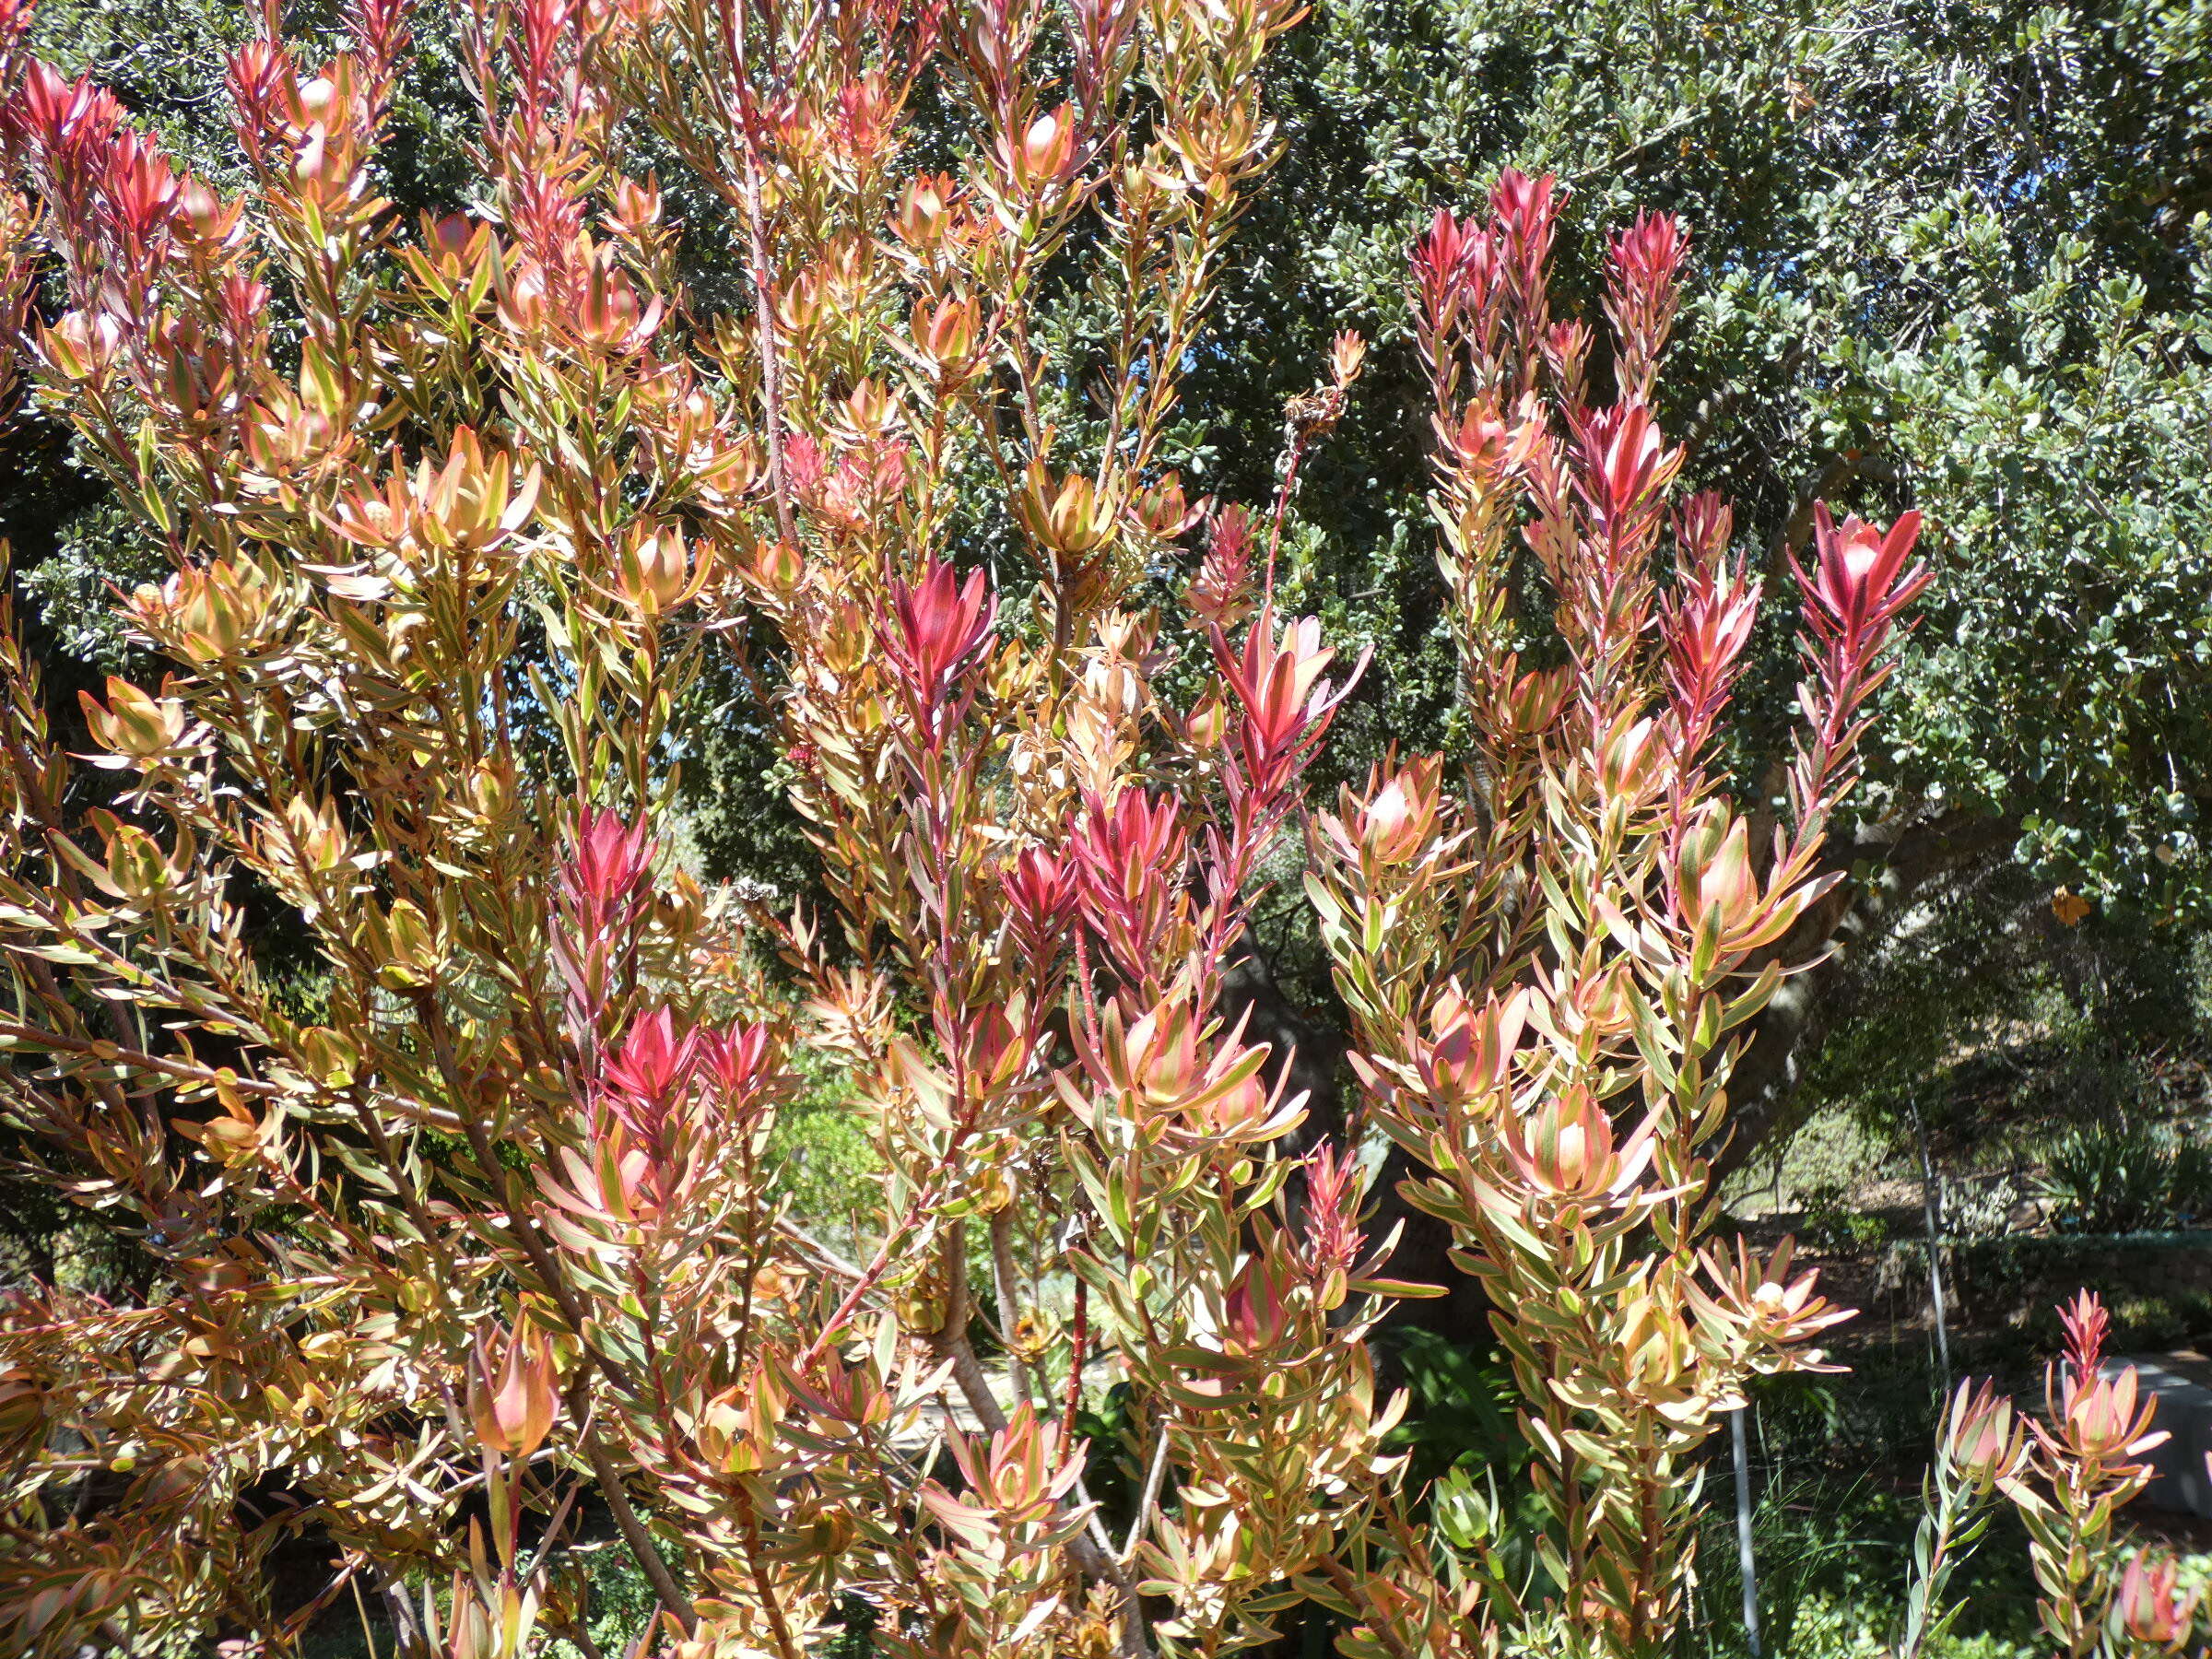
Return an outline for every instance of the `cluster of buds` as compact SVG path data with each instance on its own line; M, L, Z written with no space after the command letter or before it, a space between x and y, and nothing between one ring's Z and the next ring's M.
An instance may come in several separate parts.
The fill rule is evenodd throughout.
M649 1223L687 1205L712 1159L736 1152L748 1142L780 1080L780 1060L765 1030L757 1026L678 1030L676 1016L665 1006L652 1009L633 1023L618 1050L607 1057L596 1083L586 1145L559 1151L567 1181L546 1176L547 1197L569 1215L592 1223ZM556 1216L547 1219L556 1233L584 1249L591 1244Z
M228 1414L193 1468L207 1485L283 1468L391 1562L455 1586L433 1646L518 1654L559 1617L544 1563L524 1572L519 1514L588 1489L692 1655L822 1648L841 1599L880 1595L884 1639L936 1653L1229 1652L1264 1638L1276 1586L1325 1583L1352 1620L1391 1630L1480 1620L1456 1566L1427 1551L1386 1452L1364 1336L1383 1298L1359 1165L1340 1147L1297 1164L1278 1145L1304 1115L1289 1057L1221 1013L1265 855L1356 677L1309 620L1281 620L1273 591L1298 456L1341 418L1366 347L1340 335L1325 380L1290 408L1282 487L1264 551L1242 510L1193 503L1163 468L1240 192L1277 154L1260 60L1294 0L982 0L953 24L935 4L877 0L809 21L774 0L490 0L465 8L465 72L481 102L474 215L426 220L415 241L370 194L406 49L401 0L351 0L350 46L317 71L273 38L235 57L229 85L249 168L229 200L128 129L120 107L33 67L9 96L6 141L68 276L67 312L41 334L45 385L181 560L176 579L137 602L145 635L196 671L157 693L115 684L87 703L102 765L137 768L101 857L53 855L69 830L19 811L0 933L9 959L67 978L24 1047L50 1054L34 1123L159 1238L253 1235L281 1206L292 1258L183 1269L174 1315L189 1336L126 1388L72 1354L69 1411L161 1423L171 1383ZM1609 307L1618 398L1594 408L1593 335L1550 315L1549 179L1500 179L1484 224L1440 216L1415 255L1417 318L1433 390L1451 625L1464 652L1473 762L1393 759L1316 827L1314 888L1358 1029L1371 1117L1428 1166L1420 1197L1485 1281L1525 1396L1547 1530L1544 1567L1583 1595L1584 1647L1656 1651L1692 1569L1684 1478L1714 1416L1752 1371L1818 1362L1807 1345L1835 1316L1784 1254L1701 1257L1703 1158L1725 1114L1726 1034L1771 985L1744 959L1770 947L1803 905L1810 832L1756 870L1747 824L1718 801L1700 759L1716 735L1758 603L1716 508L1679 515L1685 557L1664 606L1653 551L1681 458L1652 414L1684 241L1649 217L1616 241ZM846 1258L795 1229L762 1172L780 1047L744 967L648 826L672 809L704 648L763 619L779 630L775 712L847 947L841 959L805 912L776 936L813 992L822 1047L845 1067L886 1173ZM1804 800L1826 806L1915 578L1889 541L1824 523L1810 588L1827 721ZM1038 300L1086 203L1120 312L1099 400L1105 432L1087 456L1052 427L1065 371ZM617 134L644 124L746 246L742 313L705 322L677 283L659 182L614 172ZM303 1030L275 1001L219 889L241 869L293 906L329 962L329 1024ZM1212 517L1209 545L1185 595L1217 683L1194 709L1159 702L1161 620L1140 610L1142 559ZM1118 1545L1085 1491L1074 1429L1102 1370L1127 1385L1143 1488ZM273 1372L329 1352L377 1383L352 1391L429 1449L370 1467ZM981 490L1036 555L1036 627L999 629L998 594L953 562ZM973 102L966 182L894 177L911 90ZM2112 1470L2144 1449L2131 1394L2070 1382L2051 1444ZM1536 567L1556 584L1564 665L1532 667L1506 590L1527 517ZM7 701L18 801L67 802L36 698ZM187 1129L220 1180L173 1169L168 1125L131 1109L176 1095L218 1112ZM488 1530L422 1524L470 1476L431 1485L480 1453ZM2148 1564L2121 1618L2131 1632L2171 1625L2172 1597ZM128 912L135 955L73 884L159 898ZM524 781L630 806L562 816ZM950 1469L915 1464L924 1417L949 1426ZM294 307L298 349L274 360L266 312ZM19 8L0 0L0 58L12 55Z
M169 229L183 183L156 146L128 127L121 103L88 77L69 82L44 63L29 63L5 110L5 132L9 148L26 160L44 199L65 229L60 242L72 258L73 291L100 299L101 310L127 330L136 326L168 249Z
M2184 1651L2196 1629L2199 1594L2183 1587L2171 1557L2154 1547L2125 1547L2115 1512L2144 1488L2153 1470L2145 1458L2169 1438L2152 1427L2155 1402L2141 1394L2135 1368L2105 1359L2109 1314L2099 1299L2086 1290L2061 1311L2067 1350L2047 1369L2045 1421L2031 1419L1987 1382L1961 1383L1946 1412L1918 1542L1900 1659L1918 1659L1957 1613L1946 1595L1952 1573L1986 1528L1988 1511L2001 1496L2025 1524L2043 1632L2062 1655L2122 1654L2136 1659Z
M1357 1037L1352 1062L1377 1123L1428 1170L1407 1194L1453 1230L1455 1255L1488 1291L1532 1426L1536 1490L1564 1542L1546 1564L1558 1582L1588 1587L1584 1605L1559 1613L1594 1652L1637 1652L1672 1641L1694 1570L1694 1516L1677 1476L1754 1374L1821 1366L1815 1340L1841 1317L1783 1251L1764 1261L1700 1248L1711 1218L1706 1147L1725 1127L1732 1024L1773 994L1786 965L1770 960L1827 882L1816 863L1828 812L1849 786L1862 703L1918 581L1890 565L1867 571L1852 623L1808 583L1804 629L1810 654L1840 638L1843 676L1807 692L1813 734L1796 820L1766 850L1722 791L1711 759L1752 635L1762 587L1729 552L1730 515L1710 496L1672 503L1684 456L1660 428L1655 394L1687 241L1674 220L1647 214L1614 241L1609 291L1614 399L1590 398L1591 330L1552 315L1547 269L1560 195L1550 180L1505 174L1480 224L1440 213L1412 251L1412 309L1434 400L1436 516L1474 764L1455 775L1440 758L1387 762L1312 826L1311 890ZM1524 548L1549 585L1561 666L1527 666ZM1502 1630L1527 1613L1502 1594L1490 1607ZM1660 543L1671 520L1677 545L1667 583Z

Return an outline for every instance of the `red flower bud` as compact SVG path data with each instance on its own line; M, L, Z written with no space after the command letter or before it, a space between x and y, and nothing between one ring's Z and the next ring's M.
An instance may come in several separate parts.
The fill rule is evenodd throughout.
M996 597L987 591L984 571L975 571L961 585L952 566L933 559L918 583L893 581L894 626L886 646L915 718L931 742L940 738L947 723L947 697L957 671L988 641L996 614Z
M892 218L893 231L911 247L923 252L935 246L950 230L957 218L958 185L949 174L921 175L909 182Z
M1001 875L1014 932L1033 962L1055 955L1065 942L1063 936L1078 901L1077 872L1073 861L1057 856L1044 847L1026 848Z
M1319 679L1336 653L1321 646L1319 619L1306 618L1285 628L1279 641L1275 638L1271 615L1265 610L1248 631L1242 653L1232 658L1218 633L1215 641L1216 659L1227 685L1242 707L1243 716L1235 735L1249 782L1265 794L1284 786L1304 754L1318 741L1333 711L1350 693L1352 678L1337 688Z
M607 1062L602 1077L618 1117L640 1135L648 1134L661 1122L688 1085L700 1057L700 1041L695 1031L677 1036L672 1011L662 1006L641 1017L631 1026L618 1055Z
M1904 566L1916 543L1922 520L1917 511L1902 513L1886 533L1853 515L1838 528L1824 503L1816 506L1817 566L1808 596L1817 607L1817 618L1841 637L1854 641L1888 623L1926 582L1922 567L1907 572Z

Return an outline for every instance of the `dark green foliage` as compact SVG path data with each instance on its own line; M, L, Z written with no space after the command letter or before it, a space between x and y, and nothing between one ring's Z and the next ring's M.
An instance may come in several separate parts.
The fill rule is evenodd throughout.
M1391 1382L1406 1389L1410 1402L1406 1418L1391 1443L1408 1457L1409 1485L1426 1490L1448 1472L1457 1470L1479 1480L1487 1477L1511 1481L1518 1478L1528 1453L1512 1418L1514 1393L1511 1371L1496 1352L1466 1347L1426 1329L1394 1326L1382 1340Z
M2124 1233L2173 1228L2183 1220L2184 1206L2192 1200L2183 1187L2184 1155L2192 1181L2202 1174L2204 1153L2200 1146L2159 1127L2124 1119L2087 1122L2069 1129L2045 1152L2043 1187L2055 1226L2071 1231Z

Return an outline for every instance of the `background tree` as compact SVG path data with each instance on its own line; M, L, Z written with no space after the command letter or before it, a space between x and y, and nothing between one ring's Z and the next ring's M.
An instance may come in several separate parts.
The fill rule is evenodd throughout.
M1287 101L1303 121L1224 308L1246 350L1214 362L1222 403L1258 410L1297 388L1294 362L1331 315L1347 311L1387 339L1404 318L1390 264L1437 195L1465 197L1501 160L1558 172L1603 222L1639 205L1675 210L1693 230L1681 332L1687 371L1661 394L1691 445L1690 477L1724 489L1770 571L1804 545L1816 496L1924 512L1931 526L1930 619L1900 667L1857 835L1842 855L1855 875L1806 931L1857 945L1892 926L1926 887L2017 860L2045 895L2061 882L2120 910L2197 909L2205 873L2195 826L2208 754L2202 685L2207 653L2207 284L2203 209L2212 195L2206 7L1805 4L1687 8L1601 4L1560 11L1508 4L1326 5L1298 41ZM1374 701L1347 712L1381 741L1450 717L1439 609L1404 477L1378 465L1416 400L1371 388L1344 438L1309 463L1296 567L1350 628L1380 641ZM1776 1002L1746 1069L1779 1107L1828 1026L1856 956L1846 950ZM1766 780L1789 687L1771 638L1749 694L1761 719L1737 757L1747 782ZM1265 447L1224 438L1219 477L1240 479L1265 464ZM1587 241L1564 252L1569 268L1595 269ZM1380 374L1408 366L1385 350Z

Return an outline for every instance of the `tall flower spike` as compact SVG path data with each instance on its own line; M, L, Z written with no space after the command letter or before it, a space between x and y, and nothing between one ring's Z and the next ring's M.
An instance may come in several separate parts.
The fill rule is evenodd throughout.
M1617 380L1627 395L1642 402L1648 398L1676 313L1677 300L1676 279L1686 244L1679 224L1671 215L1645 213L1612 241L1606 309L1618 339Z
M2059 1312L2067 1340L2066 1359L2077 1382L2087 1382L2100 1371L2103 1349L2110 1325L2109 1312L2094 1292L2085 1289Z
M1305 1264L1325 1311L1339 1305L1346 1290L1344 1282L1364 1242L1360 1218L1362 1186L1359 1161L1356 1154L1341 1151L1335 1144L1323 1143L1304 1161Z
M1251 614L1253 547L1249 515L1243 507L1231 504L1222 507L1213 519L1207 549L1186 598L1196 620L1227 632Z
M1151 941L1181 886L1188 853L1188 839L1174 799L1129 786L1111 803L1090 802L1070 846L1080 876L1079 891L1088 922L1123 972L1140 979L1152 965Z

